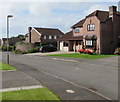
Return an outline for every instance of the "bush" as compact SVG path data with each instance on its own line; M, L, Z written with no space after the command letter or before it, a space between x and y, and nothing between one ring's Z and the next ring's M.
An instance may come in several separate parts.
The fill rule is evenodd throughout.
M89 50L85 50L85 52L84 50L85 54L91 54L93 53Z
M117 48L114 53L115 54L120 55L120 48Z
M15 51L16 54L21 54L22 51L18 49L16 50Z
M15 46L9 46L8 50L11 51L15 50ZM3 51L7 51L7 46L2 46L1 49Z
M37 47L35 48L31 48L33 49L28 50L28 53L32 53L40 51L39 50L39 48Z
M92 54L92 52L90 50L80 49L77 51L80 53L88 54Z
M83 49L79 49L78 52L80 53L84 53L85 50Z

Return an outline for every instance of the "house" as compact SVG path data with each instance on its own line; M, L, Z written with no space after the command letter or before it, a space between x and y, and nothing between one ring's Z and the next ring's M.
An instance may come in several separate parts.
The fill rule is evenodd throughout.
M22 41L22 40L16 37L12 37L14 38L8 38L9 44L11 46L15 45L16 43ZM1 44L1 45L6 46L7 46L7 38L2 38L1 40L0 38L1 42L0 40Z
M64 33L59 30L60 29L46 28L41 28L33 27L29 27L28 30L28 34L26 34L25 42L26 41L27 42L39 44L42 42L42 43L51 44L55 46L57 46L57 39L63 35Z
M117 11L117 7L115 6L110 6L109 9L109 11L103 11L97 10L93 12L87 16L83 19L78 22L71 27L72 29L72 30L64 35L58 39L58 41L60 45L60 50L67 51L77 51L79 49L85 48L90 50L93 51L103 54L112 54L118 46L119 48L120 46L120 12Z

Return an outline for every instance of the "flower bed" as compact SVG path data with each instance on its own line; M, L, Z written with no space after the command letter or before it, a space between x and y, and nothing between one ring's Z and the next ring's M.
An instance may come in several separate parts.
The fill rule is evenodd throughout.
M88 54L92 54L92 52L90 50L80 49L77 51L80 53Z

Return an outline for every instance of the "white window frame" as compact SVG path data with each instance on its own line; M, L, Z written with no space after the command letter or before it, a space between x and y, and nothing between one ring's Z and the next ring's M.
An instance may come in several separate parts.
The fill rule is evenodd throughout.
M75 28L74 31L76 33L80 33L80 28Z
M52 37L53 36L49 35L49 39L52 39Z
M54 39L57 39L57 36L54 36Z
M44 40L45 39L48 37L44 36Z
M86 45L91 46L92 46L92 40L86 40Z

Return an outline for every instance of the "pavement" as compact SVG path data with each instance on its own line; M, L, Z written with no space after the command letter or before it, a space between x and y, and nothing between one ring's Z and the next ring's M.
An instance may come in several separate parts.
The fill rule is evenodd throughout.
M67 52L69 51L57 51L53 52L49 52L43 53L39 52L35 53L29 53L24 55L35 55L40 56L38 55L43 56L49 55L60 54L66 54L77 53L72 51Z
M23 86L38 85L38 83L40 83L45 86L49 88L51 90L63 100L107 100L111 99L113 100L117 100L118 96L118 66L117 57L107 58L103 60L99 59L100 60L90 60L74 59L55 58L51 57L39 56L34 55L34 56L19 55L15 55L11 54L10 57L10 64L15 67L17 68L16 74L15 72L3 72L3 88L12 87L16 87L20 85ZM5 53L3 53L3 62L5 62ZM111 60L114 59L113 61ZM16 83L14 84L11 83Z

